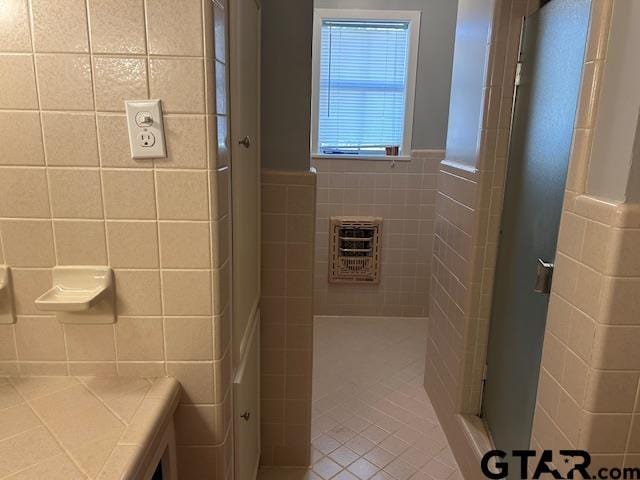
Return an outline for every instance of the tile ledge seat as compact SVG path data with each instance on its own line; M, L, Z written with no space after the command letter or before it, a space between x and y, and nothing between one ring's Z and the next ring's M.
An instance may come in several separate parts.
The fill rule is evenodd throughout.
M73 478L135 480L148 470L164 434L170 426L180 398L181 385L173 378L85 377L61 376L57 377L0 377L0 450L11 455L0 455L0 478L12 478L15 473L21 478L30 478L45 469L54 478L66 478L70 468L74 474ZM46 453L41 450L43 442L49 445ZM28 437L39 437L39 441L29 441Z

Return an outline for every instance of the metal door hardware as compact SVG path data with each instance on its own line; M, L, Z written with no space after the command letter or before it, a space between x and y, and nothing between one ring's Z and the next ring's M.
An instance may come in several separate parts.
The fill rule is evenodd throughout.
M545 262L541 259L538 259L538 262L536 274L536 281L534 289L535 293L549 294L551 290L551 286L554 268L554 263Z
M243 139L238 142L238 143L246 148L249 148L251 144L251 141L249 137L247 136L246 135Z
M249 421L251 415L249 411L245 411L240 417L244 419L245 421Z

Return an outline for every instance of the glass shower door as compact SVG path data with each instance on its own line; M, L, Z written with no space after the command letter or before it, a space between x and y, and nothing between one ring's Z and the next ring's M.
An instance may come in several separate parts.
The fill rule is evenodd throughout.
M513 117L505 195L497 264L487 361L487 376L483 401L483 412L496 447L505 451L529 448L549 295L535 291L538 269L543 284L545 268L539 262L550 263L554 260L581 77L591 4L589 0L553 0L525 19L520 56L521 66Z

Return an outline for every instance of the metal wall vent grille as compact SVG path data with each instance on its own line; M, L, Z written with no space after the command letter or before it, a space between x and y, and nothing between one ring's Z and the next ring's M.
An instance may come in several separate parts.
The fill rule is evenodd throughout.
M380 266L380 230L382 219L377 217L331 217L330 227L329 278L330 283L378 283Z

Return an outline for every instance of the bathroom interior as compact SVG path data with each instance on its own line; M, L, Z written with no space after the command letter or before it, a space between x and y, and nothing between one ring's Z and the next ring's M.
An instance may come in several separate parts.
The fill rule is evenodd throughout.
M447 480L530 477L540 456L563 479L578 462L563 456L567 450L588 452L593 479L640 468L640 153L640 2L627 0L0 0L0 479L259 480ZM532 457L524 468L512 450L530 450ZM491 463L484 454L497 449L506 452Z

